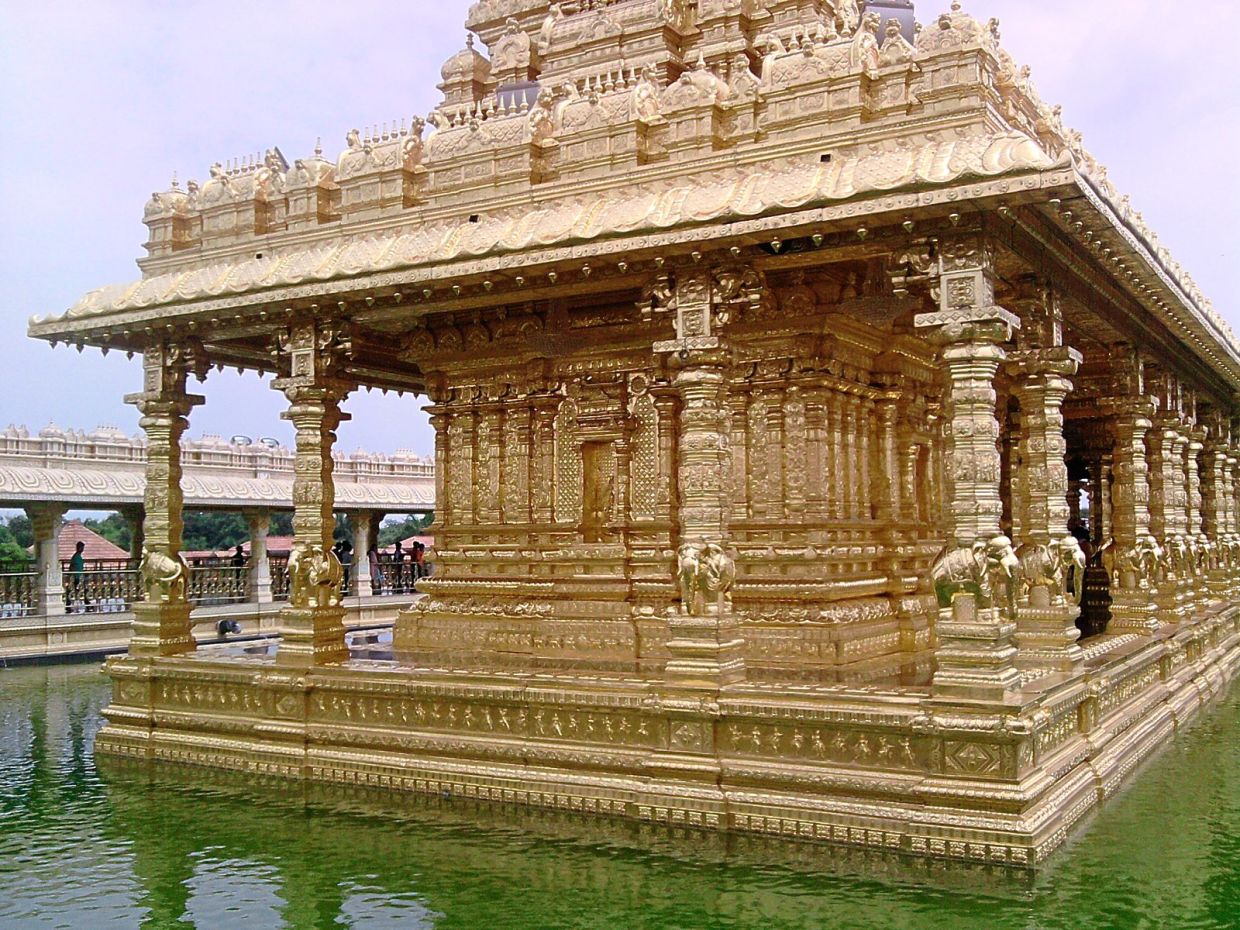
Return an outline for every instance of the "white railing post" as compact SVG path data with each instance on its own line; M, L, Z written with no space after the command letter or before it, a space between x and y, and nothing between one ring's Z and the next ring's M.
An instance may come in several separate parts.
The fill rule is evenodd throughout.
M250 600L259 604L273 603L272 582L267 543L270 520L270 513L265 510L245 511L245 516L248 523L250 538L249 573L249 590Z
M352 575L352 593L358 597L370 597L373 593L369 554L371 534L372 514L368 512L356 511L347 514L352 536L353 556L351 569Z
M60 533L67 507L56 503L29 505L25 510L31 522L35 538L35 555L38 573L37 590L37 612L44 616L60 616L66 613L64 584L58 549Z

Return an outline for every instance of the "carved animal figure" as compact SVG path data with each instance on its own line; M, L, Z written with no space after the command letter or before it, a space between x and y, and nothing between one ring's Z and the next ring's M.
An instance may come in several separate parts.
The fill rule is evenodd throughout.
M1193 558L1187 542L1183 536L1175 536L1167 540L1159 561L1162 579L1173 577L1182 580L1191 577Z
M1032 588L1040 586L1048 588L1053 595L1063 593L1065 585L1065 569L1058 544L1041 545L1026 543L1015 552L1020 563L1022 579L1021 588L1021 596L1026 598Z
M343 568L334 553L317 548L303 546L294 547L288 559L289 597L291 605L302 608L319 607L337 607L340 603L340 594L343 581Z
M685 615L692 615L699 599L698 596L697 581L701 568L701 550L690 542L681 545L678 551L678 564L677 575L681 598L681 612Z
M1164 552L1152 536L1147 535L1139 538L1135 546L1119 554L1114 561L1113 580L1122 581L1124 575L1131 575L1137 587L1144 589L1149 587L1150 581L1158 581L1160 566L1164 559Z
M678 549L678 583L681 595L681 612L685 615L697 615L712 609L716 612L723 612L728 602L730 591L735 579L735 565L733 560L718 543L699 544L685 543Z
M153 550L143 547L140 565L140 572L147 601L167 603L184 601L186 592L187 567L182 557L178 554L174 557L161 550Z
M1016 595L1020 577L1021 567L1009 539L1001 535L988 540L979 540L970 547L945 548L931 568L931 579L938 603L941 608L950 608L960 594L973 594L980 609L990 607L998 603L1009 618L1014 618L1016 611Z
M701 566L701 574L699 578L699 586L708 604L714 603L721 612L728 598L735 579L735 563L719 544L711 543L704 548Z
M1087 561L1079 541L1073 535L1066 535L1058 543L1059 556L1065 572L1065 592L1073 604L1079 607L1083 603L1085 576Z

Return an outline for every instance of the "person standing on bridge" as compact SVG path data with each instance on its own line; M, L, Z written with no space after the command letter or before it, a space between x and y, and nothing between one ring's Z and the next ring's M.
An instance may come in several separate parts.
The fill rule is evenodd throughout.
M85 564L84 553L85 545L84 541L77 541L75 551L69 561L70 583L71 593L69 599L70 604L80 600L81 612L87 612L88 606L85 595Z

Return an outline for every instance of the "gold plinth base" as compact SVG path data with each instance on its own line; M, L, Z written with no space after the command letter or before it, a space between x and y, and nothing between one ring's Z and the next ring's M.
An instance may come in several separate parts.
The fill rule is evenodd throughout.
M281 643L277 651L277 664L290 667L306 667L343 662L348 658L348 650L345 643L345 629L343 621L346 613L344 607L319 607L299 608L290 606L282 609L280 615L282 632Z
M194 651L196 646L190 619L191 605L185 602L140 602L133 605L133 632L129 648L131 654L137 656L163 656L178 655Z
M502 671L419 669L373 660L297 670L209 656L121 657L108 662L115 695L96 743L99 753L316 781L527 804L712 830L731 830L1026 867L1043 862L1087 811L1115 792L1136 766L1240 670L1240 609L1230 606L1199 615L1191 625L1149 636L1115 635L1088 642L1084 672L1038 677L1001 703L947 703L927 688L819 686L755 680L722 686L710 699L670 693L663 678L566 671L534 675Z

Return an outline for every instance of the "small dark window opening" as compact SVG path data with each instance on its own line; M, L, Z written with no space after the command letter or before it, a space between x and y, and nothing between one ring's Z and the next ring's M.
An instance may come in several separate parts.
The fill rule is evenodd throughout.
M256 253L255 258L261 260L263 257L263 253L259 252L260 253Z
M832 155L829 153L825 153L820 156L821 163L830 163L832 159Z
M480 216L477 214L472 214L469 218L469 222L475 224L480 221Z

